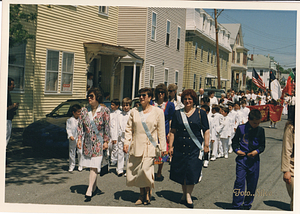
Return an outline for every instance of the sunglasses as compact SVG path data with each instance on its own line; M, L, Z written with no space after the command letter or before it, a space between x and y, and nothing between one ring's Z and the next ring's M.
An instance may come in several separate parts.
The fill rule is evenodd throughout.
M143 96L141 97L146 97L148 95L146 94L139 94L139 97Z
M91 94L86 97L92 99L95 97L93 96L95 95Z
M175 90L168 90L169 93L173 92Z
M158 94L164 94L166 92L162 91L158 91Z

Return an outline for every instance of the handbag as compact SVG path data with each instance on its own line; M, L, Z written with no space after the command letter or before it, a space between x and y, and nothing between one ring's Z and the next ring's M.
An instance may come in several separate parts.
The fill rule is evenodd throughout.
M144 115L142 113L142 107L140 106L138 110L139 110L139 113L143 127L148 138L152 144L155 148L155 159L158 159L162 157L162 151L160 145L161 144L156 144L156 143L151 134L147 125L146 126Z

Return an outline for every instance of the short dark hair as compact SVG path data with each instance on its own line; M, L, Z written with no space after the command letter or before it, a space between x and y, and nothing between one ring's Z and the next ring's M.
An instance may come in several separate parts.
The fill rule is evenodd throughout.
M129 104L131 107L132 101L129 97L125 97L124 99L123 97L122 104L122 105L127 104Z
M210 103L210 98L207 96L205 96L200 100L204 102L202 103Z
M214 111L218 112L220 111L220 108L217 104L217 106L213 106L212 109L212 110L216 110Z
M97 88L91 88L93 89L89 89L88 94L88 95L92 93L94 93L97 101L99 102L97 103L102 103L103 101L103 97L101 91Z
M237 101L233 104L236 105L240 105L240 103L241 102Z
M168 92L167 88L165 84L161 83L162 84L157 85L155 89L155 100L158 101L158 93L161 89L162 92L163 90L165 94L164 97L164 102L168 101Z
M246 102L247 101L243 100L240 102L241 106L242 104L246 104Z
M8 77L8 86L11 86L11 82L15 80L14 79L10 77Z
M257 109L252 109L249 114L248 116L249 120L258 120L262 118L261 112Z
M71 106L70 109L70 110L72 113L78 111L76 110L80 110L82 108L79 104L75 104Z
M229 112L229 108L225 107L222 109L222 110L228 114Z
M190 95L191 96L193 100L193 104L196 105L197 103L197 95L195 91L191 89L187 89L183 91L181 95L181 100L183 101L185 97L186 96Z
M202 105L201 108L205 109L206 112L209 112L210 111L210 107L207 105Z
M111 100L111 103L113 103L118 106L120 106L120 100L118 99L115 99Z
M208 92L208 96L210 96L210 95L215 93L215 92L211 90L211 91Z
M147 93L149 97L151 97L153 100L153 92L151 88L147 87L143 88L141 88L138 92L139 94L143 93Z

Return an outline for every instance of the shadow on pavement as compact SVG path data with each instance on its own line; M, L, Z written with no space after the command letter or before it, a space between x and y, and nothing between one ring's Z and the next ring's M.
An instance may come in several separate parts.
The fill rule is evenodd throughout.
M271 207L275 207L282 210L289 211L290 211L290 204L280 201L269 200L267 201L263 201L266 205Z
M219 202L215 202L217 203L213 203L218 207L219 207L223 209L228 209L232 207L232 204L231 203Z
M128 201L134 203L135 203L137 199L138 200L140 194L136 192L134 192L130 190L122 190L124 191L119 191L115 193L114 194L114 198L115 200L119 200L122 199L124 201Z
M182 193L180 193L168 190L161 190L163 191L159 191L155 192L158 197L163 197L165 199L175 203L179 203L182 195ZM193 201L198 200L197 198L192 196L192 199Z

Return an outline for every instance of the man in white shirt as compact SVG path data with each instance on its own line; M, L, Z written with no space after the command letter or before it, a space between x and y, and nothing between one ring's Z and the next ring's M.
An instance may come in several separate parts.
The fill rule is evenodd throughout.
M214 91L210 91L208 92L208 96L210 99L210 107L211 109L213 104L214 104L218 105L218 101L216 97L215 96L214 97L215 93Z

